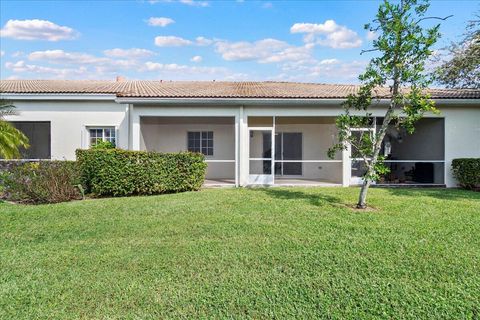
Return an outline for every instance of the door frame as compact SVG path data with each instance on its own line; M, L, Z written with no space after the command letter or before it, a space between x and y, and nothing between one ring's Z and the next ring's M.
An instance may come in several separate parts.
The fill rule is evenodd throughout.
M275 174L276 176L281 177L286 177L286 178L290 177L295 178L295 177L299 178L304 176L303 160L304 152L304 141L303 132L299 131L283 131L279 132L275 132L275 135L280 134L281 134L281 152L282 150L280 162L278 162L281 166L281 174ZM283 152L284 148L283 141L284 141L283 136L285 133L298 134L300 134L301 138L301 159L297 162L294 160L288 160L286 161L291 161L293 163L300 163L301 165L301 174L299 175L285 175L283 172L283 164L286 163L283 157ZM276 158L275 160L275 164L277 162Z
M275 174L274 169L275 160L274 162L275 148L274 140L275 138L275 133L274 126L270 127L248 127L248 155L249 170L248 177L248 184L257 185L273 185L275 181ZM271 135L271 158L252 158L250 154L250 133L253 131L270 131ZM250 174L250 161L271 161L271 174ZM263 142L263 136L262 139Z

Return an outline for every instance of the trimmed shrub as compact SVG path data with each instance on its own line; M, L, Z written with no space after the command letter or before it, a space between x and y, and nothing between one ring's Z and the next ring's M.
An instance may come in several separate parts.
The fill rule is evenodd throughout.
M2 178L4 185L3 196L8 200L34 204L63 202L82 198L82 191L80 183L80 175L75 161L41 161L39 162L26 162L13 166L8 170L2 173Z
M468 189L475 190L480 190L480 158L460 158L452 160L452 166L453 174L459 183L461 187Z
M112 149L116 148L115 144L109 141L100 141L95 144L91 146L91 149Z
M197 190L203 185L207 165L202 154L186 152L176 153L163 153L139 151L129 151L117 149L96 149L82 150L78 149L76 153L82 176L82 182L86 191L101 196L119 196L159 194Z

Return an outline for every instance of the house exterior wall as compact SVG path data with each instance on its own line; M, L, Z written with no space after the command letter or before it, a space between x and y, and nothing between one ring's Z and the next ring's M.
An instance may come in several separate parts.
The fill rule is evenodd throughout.
M206 160L235 160L235 136L234 125L206 124L174 124L170 125L148 124L141 124L141 142L140 149L144 150L164 152L179 152L187 150L187 132L192 131L213 131L214 137L214 152L213 156L206 156Z
M205 158L208 164L206 179L235 179L235 163L226 163L212 162L212 160L235 160L235 126L232 124L176 124L169 125L157 124L147 124L141 123L141 134L140 150L164 152L179 152L187 150L187 132L192 131L213 131L214 139L214 152L213 156L206 156Z
M27 100L20 100L18 101L12 101L16 107L19 114L15 116L9 116L6 120L13 121L49 121L51 124L51 158L60 160L64 159L69 160L75 160L75 150L79 148L88 148L89 144L87 126L110 126L116 128L117 140L117 145L121 148L128 149L128 118L127 105L119 104L112 101L49 101Z
M480 106L473 106L469 107L452 105L450 106L440 106L441 115L445 117L445 155L446 177L445 182L448 187L456 187L456 182L452 174L451 168L452 160L456 158L480 158Z
M117 143L120 148L136 150L140 150L145 147L144 135L148 134L150 142L173 151L179 144L171 146L163 145L161 140L155 141L156 136L172 133L170 129L161 130L145 127L141 129L140 116L235 117L235 122L232 131L227 132L220 127L213 130L227 135L225 142L218 142L219 133L215 138L217 146L227 144L226 140L233 144L233 148L228 148L228 152L220 158L235 159L237 164L233 164L235 177L240 185L246 185L248 181L249 164L248 157L248 116L307 117L335 117L342 111L338 104L302 105L298 102L291 105L214 105L131 105L118 103L113 100L59 100L58 98L50 100L16 100L11 98L21 114L15 116L8 116L7 121L49 121L51 125L51 159L75 159L75 149L88 147L87 126L114 126L117 130ZM453 159L463 157L480 157L480 107L470 102L470 106L450 103L437 105L442 113L438 115L428 115L428 117L440 117L445 119L445 182L448 187L455 187L456 183L451 172L451 163ZM321 151L331 143L331 136L324 133L330 132L333 127L319 133L306 125L294 125L289 126L277 125L277 131L304 131L304 152L307 152L306 144L317 145ZM341 176L343 185L348 186L351 170L348 152L344 152L336 158L343 161L343 166L336 163L321 164L322 170L311 164L313 171L322 171L331 173L336 177ZM372 109L373 116L380 117L384 115L385 107L376 107ZM214 166L226 166L222 170L231 171L231 163L221 164L211 164L209 171L213 172ZM312 148L312 155L304 154L305 159L318 156ZM321 178L330 179L327 175ZM182 140L186 141L182 133ZM189 126L189 130L195 129Z

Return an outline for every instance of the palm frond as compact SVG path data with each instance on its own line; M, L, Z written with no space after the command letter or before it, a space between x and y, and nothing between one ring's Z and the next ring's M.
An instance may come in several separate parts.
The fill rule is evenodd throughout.
M0 100L0 157L7 159L20 158L20 153L19 148L29 148L29 141L25 134L16 128L10 123L4 119L8 116L15 115L19 114L16 111L15 106L5 100Z

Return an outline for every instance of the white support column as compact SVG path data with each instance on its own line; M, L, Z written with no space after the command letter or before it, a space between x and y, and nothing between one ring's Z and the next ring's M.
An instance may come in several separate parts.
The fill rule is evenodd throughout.
M272 118L272 126L271 145L271 169L272 181L272 185L276 184L275 183L275 134L276 130L275 128L276 122L276 118L274 115Z
M131 150L138 151L140 150L140 139L141 135L140 128L140 117L137 113L133 112L131 114L131 142L132 140Z
M240 108L239 121L239 181L239 186L246 186L248 183L249 165L248 160L249 156L248 143L249 136L248 129L248 118L246 114L243 104Z
M351 154L350 149L350 145L346 150L342 150L342 187L346 187L350 186L351 174L351 167L352 161L350 155Z
M132 150L132 121L131 117L133 112L133 104L127 104L126 111L128 124L127 127L127 139L128 137L127 146L128 150Z
M239 177L240 170L239 166L240 166L239 160L239 156L240 150L239 151L240 145L240 125L241 113L241 109L239 109L239 114L235 116L235 187L239 187L240 183L240 175Z

